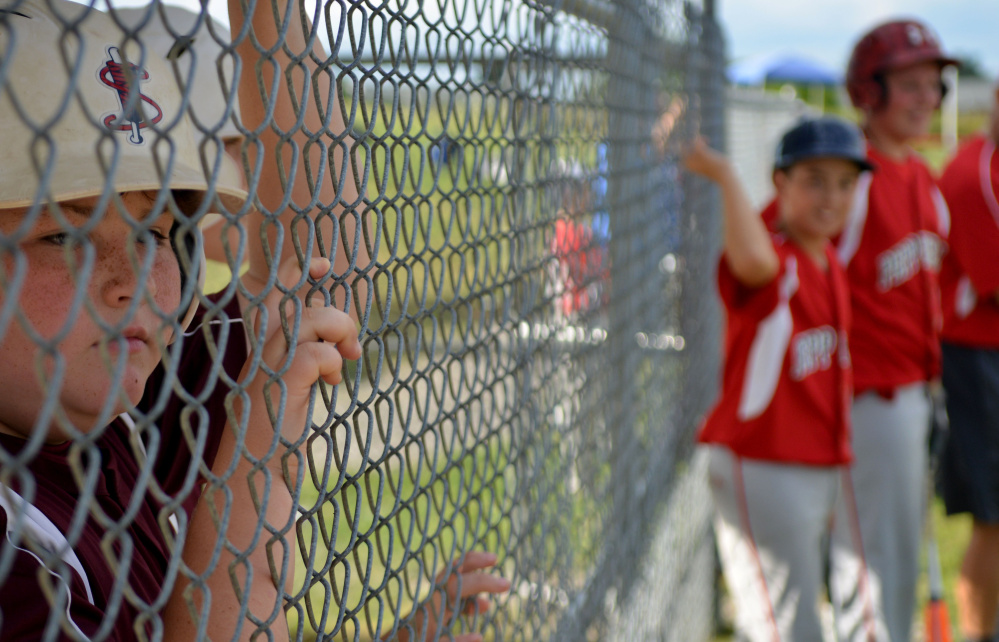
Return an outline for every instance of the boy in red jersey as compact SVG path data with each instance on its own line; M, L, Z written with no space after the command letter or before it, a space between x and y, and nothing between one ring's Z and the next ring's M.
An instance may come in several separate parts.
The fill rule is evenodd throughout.
M938 276L940 258L949 227L949 213L930 171L909 145L927 132L942 98L941 69L956 62L944 54L936 37L927 26L909 19L880 24L862 37L851 52L846 89L859 112L868 147L868 158L878 169L861 179L845 228L837 241L837 253L845 268L849 282L854 323L850 338L855 387L852 411L854 462L850 473L868 574L858 574L856 568L832 567L831 576L845 578L836 585L849 588L842 594L833 589L832 600L837 607L837 629L842 639L863 639L867 590L887 627L889 641L909 640L914 613L923 520L930 402L926 390L940 372L939 334L940 324ZM849 535L840 531L832 544L842 544Z
M942 335L943 377L950 427L941 463L942 490L948 514L970 513L974 523L957 585L960 630L967 641L993 641L999 605L999 468L994 464L999 456L999 261L999 157L999 87L997 83L989 128L963 145L945 171L939 184L952 216L948 251L943 258L940 276L944 323Z
M823 637L818 611L831 526L845 468L851 459L848 408L853 386L846 338L851 322L846 278L829 239L841 231L860 174L869 169L859 130L838 118L804 120L781 137L774 168L779 231L773 234L752 210L728 160L697 140L685 160L688 168L720 184L724 200L724 252L719 269L719 289L728 316L722 396L698 436L708 446L711 488L716 508L716 535L726 580L736 604L736 624L739 635L748 640L818 640ZM832 550L829 555L855 557L851 550Z

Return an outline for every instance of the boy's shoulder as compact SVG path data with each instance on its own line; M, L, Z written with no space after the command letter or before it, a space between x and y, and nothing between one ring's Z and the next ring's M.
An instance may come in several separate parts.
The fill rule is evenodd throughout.
M979 134L969 139L960 146L955 154L948 162L941 176L940 183L942 189L950 188L951 192L968 189L977 191L981 189L980 172L980 165L982 161L982 153L988 142L984 135ZM994 151L994 144L991 149ZM989 157L989 162L993 161Z
M30 501L43 512L54 519L65 512L70 520L76 505L79 485L74 470L74 466L88 467L88 457L97 457L100 468L99 481L108 469L117 469L118 460L130 461L131 446L129 442L130 427L120 415L112 421L92 443L91 447L75 448L72 440L54 444L42 444L21 466L35 478ZM0 446L7 455L17 459L31 447L30 442L22 438L0 433ZM23 491L18 482L19 476L15 474L7 487L17 491ZM0 490L5 485L0 481Z
M9 505L12 496L10 492L2 494L6 505L0 505L0 528L3 532L0 548L13 547L11 554L4 550L4 557L9 560L4 582L0 586L0 604L5 616L0 624L0 639L20 640L41 639L53 616L49 600L40 583L40 572L44 565L39 553L61 559L64 564L61 573L47 567L51 582L64 582L69 589L66 624L74 628L80 639L89 639L101 624L98 610L93 605L93 594L89 577L85 573L73 548L68 547L64 536L60 542L49 539L44 549L38 550L37 542L46 540L52 527L38 521L20 505L16 507ZM29 538L36 548L29 548ZM68 636L59 636L58 640L69 639ZM62 551L62 556L55 554L56 550Z

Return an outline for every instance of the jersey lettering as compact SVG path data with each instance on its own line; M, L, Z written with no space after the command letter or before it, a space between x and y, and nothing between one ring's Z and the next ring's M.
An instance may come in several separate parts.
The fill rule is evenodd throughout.
M930 232L924 231L917 234L910 234L894 246L877 256L877 286L879 291L886 292L905 283L915 276L921 268L935 273L939 271L943 247L938 237Z
M836 352L837 344L837 333L835 329L829 326L825 325L802 332L796 335L793 340L791 371L791 376L795 381L800 381L817 372L827 370L831 367L833 356Z

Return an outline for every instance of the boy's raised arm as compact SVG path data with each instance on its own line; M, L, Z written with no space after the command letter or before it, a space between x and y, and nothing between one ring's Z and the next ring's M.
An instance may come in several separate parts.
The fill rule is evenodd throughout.
M249 639L256 631L254 620L267 624L271 639L289 639L283 596L292 585L295 555L293 538L283 537L268 545L275 532L291 528L298 511L285 479L277 427L296 442L311 419L308 413L312 385L321 378L332 384L339 383L344 358L357 359L361 353L355 321L335 308L303 307L294 347L289 345L281 329L282 293L278 283L302 293L309 289L295 245L301 249L313 280L344 273L357 263L354 226L347 216L343 232L330 219L356 203L357 195L348 161L349 135L331 155L332 136L343 135L346 129L326 73L312 75L316 67L308 52L298 3L249 0L245 10L240 0L229 0L231 32L241 64L237 77L242 125L253 134L242 144L250 174L247 184L256 206L246 214L248 270L241 281L258 303L242 308L253 333L268 324L257 354L251 354L239 378L245 389L235 400L211 473L225 483L219 487L208 483L188 526L183 555L184 564L200 576L197 583L180 576L164 614L168 639L196 639L199 631L212 639ZM283 310L290 322L295 303L288 299ZM318 258L320 246L337 263ZM317 42L313 52L323 60L326 56ZM328 216L318 214L336 201ZM323 103L323 113L316 107L316 94ZM343 237L352 257L343 251ZM277 282L272 281L272 268L277 270ZM260 50L274 53L266 59ZM313 19L321 5L314 4Z
M358 193L350 163L350 146L354 143L344 122L337 92L330 82L335 68L320 71L315 59L325 61L328 57L317 38L322 26L309 24L320 16L323 3L249 0L229 0L230 30L241 65L238 81L241 120L245 128L256 133L244 142L250 175L250 189L264 211L252 210L246 217L249 268L242 281L255 296L266 288L272 264L297 261L296 242L306 257L319 255L317 248L324 247L324 255L333 261L333 271L339 276L368 261L368 254L360 234L360 210L344 217L344 212L359 204ZM309 218L316 222L316 237L310 246ZM308 210L306 217L298 217L298 211ZM354 304L349 313L359 318ZM317 28L316 37L305 37ZM304 21L301 11L310 14Z
M693 141L684 157L684 163L690 171L704 176L720 186L724 203L723 216L724 225L723 240L726 261L733 274L740 282L749 287L760 287L772 281L779 272L779 260L765 224L753 209L734 168L725 156L709 147L703 137L699 136Z
M243 144L251 172L249 188L265 212L252 211L247 217L249 271L242 278L251 296L262 297L264 304L243 311L251 326L260 328L262 310L266 310L267 326L259 356L271 372L278 372L291 359L279 377L271 377L250 358L239 380L248 387L234 405L236 418L231 418L211 472L228 478L227 489L205 494L192 517L183 561L200 574L212 569L205 582L212 590L209 637L228 640L241 625L240 639L248 639L255 631L243 608L261 620L274 618L269 628L274 639L287 639L288 631L284 615L284 593L289 590L295 558L292 537L266 545L271 536L255 508L266 497L266 523L277 532L293 524L298 512L284 477L295 478L295 470L284 471L274 426L279 426L289 441L297 441L312 419L308 415L311 387L320 377L331 384L339 383L342 360L361 357L355 320L334 308L302 307L294 355L281 328L281 305L287 319L293 319L292 301L270 280L275 264L283 289L305 293L310 287L301 272L296 243L308 259L319 245L336 263L314 257L308 267L312 280L343 273L368 261L357 218L343 213L358 205L358 191L350 165L349 147L352 143L327 72L315 73L316 61L328 58L316 38L306 37L323 4L260 0L229 0L231 35L243 67L238 75L241 121L254 134ZM469 553L462 564L439 578L449 589L460 575L461 595L455 598L485 609L485 598L471 599L473 595L508 591L509 581L481 572L496 562L492 554ZM236 583L251 590L248 599L240 601L228 569L236 558L228 551L213 566L210 545L220 538L215 516L228 508L229 520L224 535L237 550L251 551L243 563L234 564ZM452 612L437 598L414 614L412 624L435 630L438 615L446 625ZM189 628L168 639L189 639L195 630L179 588L172 598L171 607ZM309 209L320 236L309 246L309 222L295 211ZM282 569L283 546L288 548L289 565ZM255 470L248 456L266 462ZM319 212L336 203L329 216ZM355 304L349 308L352 315L361 316ZM343 231L330 216L339 216ZM477 634L458 638L472 642Z
M284 612L284 593L292 584L295 559L293 538L273 534L293 528L297 508L285 479L282 457L284 450L273 426L279 426L286 440L297 441L311 421L309 400L313 384L321 379L331 385L340 384L343 359L358 359L362 353L355 323L344 313L330 307L302 308L295 346L289 346L280 328L279 309L282 304L288 309L296 305L274 287L265 299L267 329L258 363L251 356L239 377L246 389L234 399L233 408L211 474L225 483L217 488L209 483L190 520L183 553L184 564L201 577L197 585L180 576L164 615L167 639L196 639L200 620L209 639L249 639L256 630L251 619L269 623L270 639L288 640L288 628ZM278 278L288 288L305 281L295 264L285 262ZM331 268L327 259L312 259L309 270L311 278L319 278ZM293 460L286 474L294 479L297 473ZM197 617L191 618L189 599L193 602ZM282 564L286 549L288 564Z

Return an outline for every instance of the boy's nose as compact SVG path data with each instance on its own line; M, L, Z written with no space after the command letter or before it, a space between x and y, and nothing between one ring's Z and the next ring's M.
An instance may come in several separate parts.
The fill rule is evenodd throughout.
M927 84L922 87L921 97L924 103L931 104L935 107L937 107L942 99L942 93L940 83L934 83L932 84Z
M116 246L103 246L95 265L95 276L98 280L102 298L107 305L114 306L127 305L133 298L144 294L155 295L155 282L151 277L142 282L139 277L143 268L142 246L134 243L130 249L126 243Z

